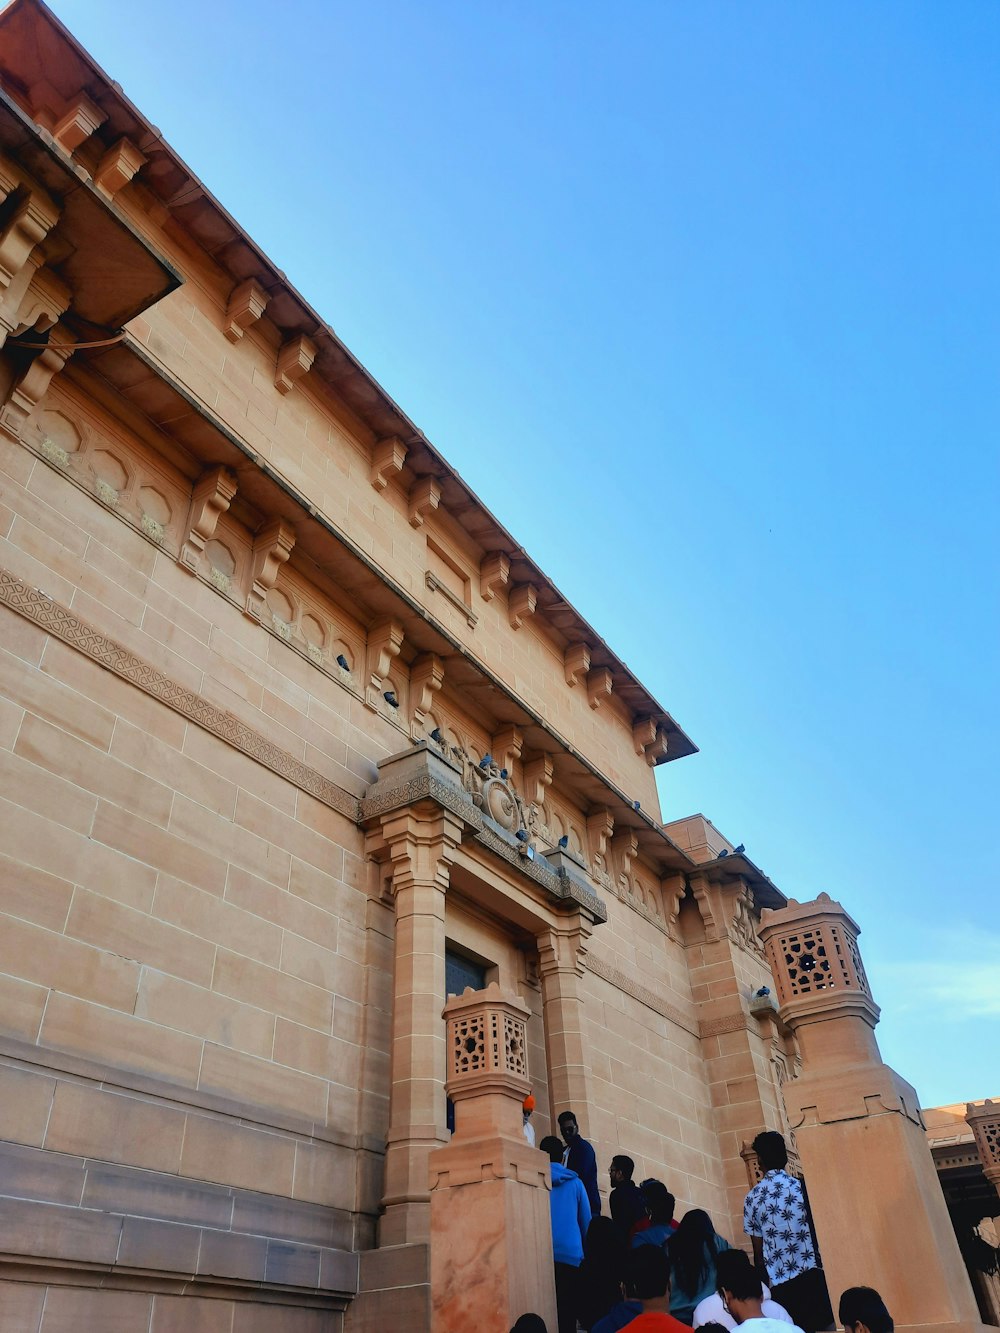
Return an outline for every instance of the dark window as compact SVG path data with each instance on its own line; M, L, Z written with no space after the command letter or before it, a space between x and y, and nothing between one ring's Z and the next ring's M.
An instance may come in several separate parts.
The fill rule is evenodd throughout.
M446 998L450 995L461 995L467 987L477 990L485 989L487 967L461 955L446 949Z

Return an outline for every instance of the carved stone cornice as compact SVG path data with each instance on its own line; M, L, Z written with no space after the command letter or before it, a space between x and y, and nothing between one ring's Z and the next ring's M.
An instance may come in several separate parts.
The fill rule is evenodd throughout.
M607 919L607 907L585 882L582 872L573 875L565 866L552 867L545 858L535 855L524 822L525 806L494 764L476 765L457 747L448 747L449 753L427 741L420 741L412 749L382 761L379 767L382 775L361 802L360 821L370 826L390 813L430 800L462 821L466 835L543 888L552 899L581 906L597 924Z

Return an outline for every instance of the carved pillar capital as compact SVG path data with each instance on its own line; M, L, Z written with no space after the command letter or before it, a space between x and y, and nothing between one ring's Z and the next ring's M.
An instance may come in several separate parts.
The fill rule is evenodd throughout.
M397 897L402 889L420 885L433 886L444 892L449 884L449 870L462 839L463 823L452 813L438 806L404 808L383 816L380 821L380 829L392 868L392 890Z
M581 912L572 917L562 919L535 937L539 955L539 972L543 978L557 974L583 976L585 971L585 961L593 928L592 922Z

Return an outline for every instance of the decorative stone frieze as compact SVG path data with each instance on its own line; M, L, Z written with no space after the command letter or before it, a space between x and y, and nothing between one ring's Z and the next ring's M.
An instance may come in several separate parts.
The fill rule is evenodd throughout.
M316 344L307 335L299 335L284 343L277 354L275 372L275 386L283 396L290 392L296 382L303 378L310 369L317 354Z
M229 711L220 708L201 695L186 688L117 641L104 635L69 609L4 569L0 569L0 602L100 666L222 740L354 822L360 822L360 805L357 798L270 740Z
M234 288L228 302L223 329L226 338L233 343L238 342L248 328L262 317L268 303L268 296L262 286L254 279L249 279Z
M585 910L594 923L607 920L607 909L580 870L561 863L554 865L545 857L535 854L533 844L535 824L532 812L492 760L484 768L457 745L439 745L425 738L408 750L379 762L379 781L371 786L361 804L361 820L369 825L389 812L430 800L461 819L470 835L485 848L541 887L552 900Z
M391 478L397 475L403 467L408 450L402 440L395 436L382 438L375 444L372 455L370 478L373 488L380 492L385 490Z
M192 494L187 525L187 534L181 546L178 562L191 573L198 573L206 545L214 536L219 518L228 510L237 490L236 476L224 467L216 467L203 474L195 486Z

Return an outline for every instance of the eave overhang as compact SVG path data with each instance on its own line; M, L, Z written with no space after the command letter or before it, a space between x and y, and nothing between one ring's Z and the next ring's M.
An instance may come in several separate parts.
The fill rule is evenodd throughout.
M43 244L47 265L72 291L72 303L61 322L82 339L114 332L180 285L181 276L115 209L112 203L95 188L88 175L0 89L0 153L16 161L49 195L60 211L57 225Z
M425 477L434 477L441 488L441 505L485 552L502 551L511 561L511 583L533 584L537 591L537 610L567 643L581 642L589 645L592 669L606 668L612 674L614 691L634 717L653 720L667 743L653 761L656 765L695 753L699 748L527 554L521 546L339 338L335 331L303 298L162 138L161 132L146 119L41 0L13 0L0 14L0 80L18 89L24 104L37 107L40 98L66 103L83 92L106 117L91 138L104 149L125 138L135 145L147 161L132 188L144 192L153 210L162 213L167 228L196 243L235 287L253 278L268 295L265 320L274 326L282 342L304 334L316 344L317 354L309 374L323 381L372 435L368 443L394 436L402 440L408 450L399 482L406 487Z
M642 851L663 874L693 872L699 868L646 812L635 809L633 801L540 715L527 706L510 687L369 556L345 529L315 507L307 496L233 432L135 339L128 335L111 347L78 350L63 375L123 419L138 424L145 434L193 479L207 466L223 465L238 474L240 503L249 506L251 521L278 516L296 526L296 552L336 579L367 615L393 615L405 620L408 651L434 653L448 660L448 678L460 688L475 692L477 700L503 723L515 724L523 731L525 749L551 755L556 777L568 783L589 806L607 806L614 816L616 832L632 830Z
M710 881L724 883L740 879L746 882L753 892L757 908L781 908L787 905L788 900L767 875L742 853L732 853L726 856L696 863L694 873L705 875Z

